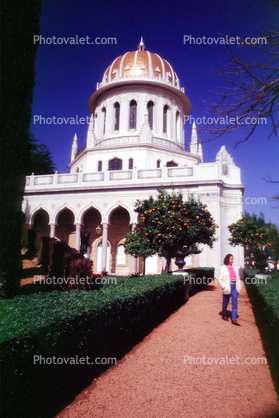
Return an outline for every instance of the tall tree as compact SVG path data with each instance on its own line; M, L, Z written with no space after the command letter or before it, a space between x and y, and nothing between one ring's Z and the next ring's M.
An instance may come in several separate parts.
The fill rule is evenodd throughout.
M244 246L248 245L255 256L257 264L259 262L261 257L260 252L265 251L267 257L268 253L272 247L272 241L270 231L275 226L269 223L265 223L264 218L262 214L258 217L254 213L251 217L246 211L240 220L236 222L229 225L228 228L231 234L229 241L232 246L240 245Z
M41 144L34 138L33 134L30 134L31 142L31 155L29 167L26 167L26 175L29 175L33 173L38 175L49 174L53 174L56 167L51 152L45 144Z
M6 297L11 297L16 294L20 284L21 262L21 249L20 242L22 223L21 203L24 191L26 169L30 161L32 147L29 134L29 129L31 122L31 108L35 75L34 64L38 45L33 43L33 34L39 34L39 16L41 8L42 0L21 1L17 0L12 1L4 0L1 4L1 18L2 23L1 34L2 53L1 68L2 81L1 86L2 105L1 110L2 135L1 146L1 278L1 283Z
M206 244L212 247L215 240L214 236L216 228L213 218L204 205L191 197L187 202L183 202L183 197L181 193L177 193L167 194L164 189L159 189L157 199L151 197L142 201L137 200L135 210L139 215L138 222L133 232L128 234L124 243L126 252L134 256L141 256L145 257L157 253L167 259L168 267L172 258L179 252L183 252L185 256L197 252L197 244Z

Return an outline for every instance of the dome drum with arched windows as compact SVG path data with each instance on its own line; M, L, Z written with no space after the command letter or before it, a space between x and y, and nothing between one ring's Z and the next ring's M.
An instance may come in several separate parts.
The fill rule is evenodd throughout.
M103 93L116 87L133 84L136 85L163 86L165 90L175 93L181 101L183 105L183 113L188 116L191 111L191 102L184 93L184 88L180 88L179 80L177 75L170 64L164 59L157 54L145 50L145 46L142 37L137 51L128 52L114 60L112 64L108 67L103 76L102 82L97 84L97 89L92 95L89 100L89 109L94 115L98 99Z
M184 122L185 116L189 115L191 110L191 102L180 87L177 75L169 63L158 55L145 50L145 46L142 38L137 51L128 52L114 60L104 73L103 80L89 99L89 108L92 115L88 130L86 146L78 153L76 137L73 144L70 168L71 172L76 172L80 170L87 171L93 167L99 171L110 169L113 159L120 158L127 161L122 169L130 169L128 162L131 158L137 162L135 166L139 169L152 169L156 167L159 159L164 167L170 159L167 153L171 152L178 165L192 165L202 160L202 152L193 145L190 152L185 151Z

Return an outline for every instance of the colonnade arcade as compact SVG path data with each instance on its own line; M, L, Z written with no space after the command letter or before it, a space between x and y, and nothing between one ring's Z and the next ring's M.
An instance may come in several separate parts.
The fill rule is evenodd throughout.
M132 222L134 222L135 214L128 208L119 205L111 209L105 216L101 210L91 205L90 207L84 208L78 216L73 209L67 206L63 207L51 216L47 208L41 207L36 210L30 217L29 226L33 225L37 233L38 238L45 236L54 237L66 243L71 247L80 251L81 236L85 233L89 235L87 251L87 256L93 260L93 272L100 272L106 271L110 273L121 274L127 275L131 272L139 271L139 261L124 252L124 244L125 236L131 229Z

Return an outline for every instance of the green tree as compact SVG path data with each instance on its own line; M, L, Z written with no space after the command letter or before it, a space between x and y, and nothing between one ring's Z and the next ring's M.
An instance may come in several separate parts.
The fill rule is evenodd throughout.
M134 256L135 257L142 257L143 259L143 275L145 275L145 264L146 258L155 254L156 252L157 251L150 246L143 229L139 228L136 226L135 230L126 234L126 237L124 245L125 245L125 252L130 254Z
M273 225L269 223L265 223L263 213L258 217L254 213L251 217L246 211L240 220L239 219L236 223L232 223L228 228L231 234L229 241L232 246L241 245L249 245L251 249L255 254L256 262L259 263L261 257L259 252L265 251L267 254L271 247L270 236L270 230Z
M53 174L55 170L55 164L53 160L53 157L50 151L46 145L38 143L34 136L30 132L30 137L32 144L29 167L26 167L26 175L29 175L33 173L37 175L49 174Z
M11 1L5 0L1 2L2 25L1 30L2 59L1 64L1 151L1 273L1 294L8 298L15 295L19 288L22 265L21 260L21 241L22 219L21 205L24 191L26 168L29 163L32 148L29 135L29 129L31 121L31 108L35 78L35 71L34 66L36 53L38 45L33 43L33 35L40 33L39 20L42 0L23 1L17 0Z
M277 268L277 264L279 261L279 232L276 226L275 225L271 225L268 232L269 238L269 244L274 254L275 263Z
M126 237L125 244L125 252L137 257L138 256L148 257L150 255L157 253L167 259L167 269L168 269L172 258L180 251L187 255L198 252L197 247L198 244L206 244L212 247L215 240L214 236L216 228L214 221L206 208L202 203L191 198L187 202L183 202L183 197L181 193L177 193L167 194L164 189L159 189L157 198L150 197L142 201L137 200L135 210L139 215L138 222L133 232L129 233Z
M254 249L267 245L268 241L268 231L267 224L265 223L263 215L261 215L258 217L254 213L251 217L246 211L240 220L235 223L233 223L227 227L231 233L231 238L230 236L229 241L232 246L241 245L246 245L248 244Z

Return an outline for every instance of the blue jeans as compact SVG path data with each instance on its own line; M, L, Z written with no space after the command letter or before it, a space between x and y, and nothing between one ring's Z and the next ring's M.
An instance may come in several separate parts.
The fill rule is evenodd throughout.
M232 320L236 320L237 318L237 301L238 295L236 289L236 284L235 282L231 282L231 293L226 295L223 294L222 314L222 316L226 316L226 311L229 301L229 300L231 296L232 304L232 309L231 318Z

